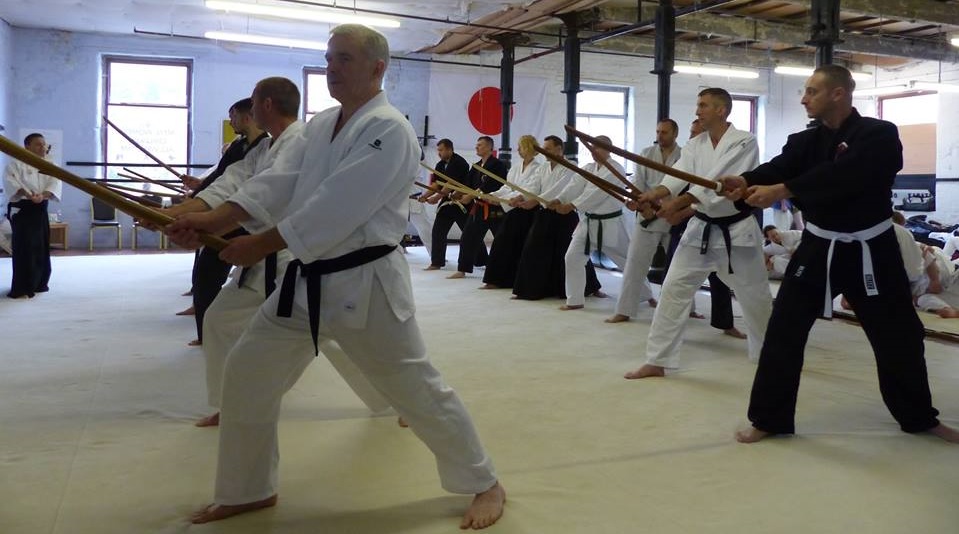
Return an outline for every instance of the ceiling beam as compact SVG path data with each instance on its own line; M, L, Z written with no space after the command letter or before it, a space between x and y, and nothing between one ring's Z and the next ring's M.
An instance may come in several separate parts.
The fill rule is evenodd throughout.
M675 42L677 60L735 66L771 69L778 65L804 65L813 63L813 55L796 52L769 52L747 48L743 46L721 46L685 41ZM590 44L588 49L612 51L648 57L654 57L654 40L650 38L631 36L623 36ZM533 37L533 43L552 47L556 45L555 41L548 41ZM837 61L837 64L841 64L857 70L861 65Z
M841 0L840 8L842 12L854 12L873 16L913 22L918 21L955 26L959 26L959 11L954 4L941 2L902 0ZM811 4L811 0L787 0L798 5L808 6Z
M747 39L772 43L780 43L795 46L804 46L810 38L807 27L738 17L718 16L707 13L694 13L676 20L676 30L728 37L741 37ZM842 41L835 44L835 50L855 53L936 61L959 62L959 49L944 43L931 43L927 41L891 36L872 36L849 33L844 33L839 36Z
M676 18L676 31L690 32L727 37L740 37L752 40L796 46L805 46L810 37L807 27L803 25L795 25L757 19L731 16L720 16L713 13L698 12ZM934 61L959 62L959 50L945 42L935 43L924 40L913 40L906 37L865 35L854 33L844 33L839 37L844 41L835 45L835 50L853 53ZM628 7L599 7L600 20L627 23L633 23L640 18L640 10ZM855 2L894 3L890 0L842 0L843 9ZM642 20L650 19L655 7L642 9Z

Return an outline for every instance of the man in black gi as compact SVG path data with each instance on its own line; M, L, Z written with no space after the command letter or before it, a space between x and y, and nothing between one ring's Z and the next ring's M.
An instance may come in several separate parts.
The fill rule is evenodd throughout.
M772 434L794 434L794 415L806 340L813 324L819 315L831 316L833 295L843 293L852 305L875 353L882 398L903 431L911 433L928 431L948 441L959 442L959 433L937 421L938 411L932 406L924 355L924 329L913 306L910 289L892 223L891 189L896 174L902 167L902 147L895 124L861 116L851 104L855 84L847 69L829 64L816 69L807 82L801 102L810 118L820 121L818 125L789 137L781 155L740 177L725 177L721 180L731 199L742 196L750 206L765 207L785 198L793 199L809 221L801 243L790 261L774 305L753 386L748 414L753 427L738 431L735 439L748 444Z
M468 216L467 204L461 202L462 194L444 186L441 191L434 193L425 193L418 198L419 201L434 204L439 203L431 233L432 243L431 264L423 270L438 270L445 266L449 231L455 223L462 232L466 224ZM449 139L443 138L437 144L437 153L441 160L436 165L436 170L444 175L465 185L470 168L468 162L461 156L454 151L453 142ZM487 252L483 247L476 258L476 265L485 265Z
M49 231L48 204L51 199L60 200L62 184L59 180L41 173L35 168L17 160L12 160L8 165L3 176L4 189L9 198L6 214L11 223L12 273L11 288L7 296L14 299L31 298L37 293L47 292L51 273L51 265L49 245ZM24 147L36 156L43 158L47 155L48 146L40 133L30 133L24 140Z
M252 116L253 103L251 98L245 98L235 103L229 110L230 123L236 133L240 135L225 151L215 170L202 180L187 175L181 176L181 180L192 189L191 197L202 191L222 175L230 165L241 160L260 143L268 139L269 135L257 125ZM233 266L219 259L218 251L205 247L196 253L192 278L192 289L193 305L198 337L188 344L193 346L202 345L203 321L206 309L210 306L228 277ZM240 229L223 236L227 239L246 234L244 230Z
M464 195L460 201L465 205L471 204L469 215L460 240L460 248L456 272L447 277L451 279L464 278L467 273L471 273L481 249L486 252L484 240L487 231L491 231L495 237L504 213L502 206L477 199L470 195ZM508 172L507 164L493 156L494 140L488 136L482 136L477 139L476 154L481 158L476 164L505 180ZM498 190L503 184L474 169L470 168L464 184L472 189L488 193Z

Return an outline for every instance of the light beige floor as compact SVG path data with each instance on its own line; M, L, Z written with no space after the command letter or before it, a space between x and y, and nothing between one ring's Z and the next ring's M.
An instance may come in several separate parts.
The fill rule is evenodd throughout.
M621 373L640 364L651 311L631 323L613 326L602 323L615 301L588 299L586 311L558 312L558 301L511 302L506 291L478 291L479 278L451 281L441 272L421 272L428 259L422 249L410 249L420 321L435 363L467 402L511 498L494 533L864 533L959 532L959 449L929 436L902 435L880 401L871 354L858 327L838 322L818 323L812 335L799 403L799 436L749 446L734 444L730 435L743 420L753 373L742 342L716 334L704 321L693 321L683 350L683 370L665 379L627 382ZM0 301L0 534L259 533L452 533L469 498L445 494L439 487L431 456L412 434L397 427L392 416L371 418L320 357L286 399L281 426L281 501L277 508L212 525L189 526L184 517L211 498L217 430L193 428L191 421L206 413L201 350L184 346L193 336L192 319L172 315L189 301L177 295L186 289L192 255L55 257L52 291L31 301ZM927 357L935 399L945 421L959 424L959 354L954 346L928 342ZM0 280L9 280L9 260L0 261ZM615 294L619 280L603 273L607 288Z

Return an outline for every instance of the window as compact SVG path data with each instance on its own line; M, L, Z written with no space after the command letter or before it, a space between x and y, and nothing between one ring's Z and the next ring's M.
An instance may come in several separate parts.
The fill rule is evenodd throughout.
M902 174L936 174L937 150L937 126L939 111L939 95L935 93L904 94L879 97L878 106L879 117L897 125L903 148L903 165Z
M731 95L733 100L733 105L728 120L736 129L749 132L755 135L757 132L757 119L758 97L753 96Z
M625 148L627 137L627 123L629 88L621 87L584 85L582 92L577 95L577 107L576 128L592 136L605 135L610 138L613 145ZM593 161L590 151L580 142L578 156L580 166ZM613 154L612 158L625 166L624 159Z
M105 116L113 123L163 162L186 172L184 165L190 162L191 128L190 120L192 65L191 60L167 60L108 56L103 59ZM154 163L150 158L120 135L115 129L104 123L101 130L104 162L121 164ZM153 179L168 180L174 177L166 170L159 167L134 167L131 169ZM101 175L108 179L124 179L116 174L123 171L121 166L108 166ZM162 187L146 184L126 184L149 191L153 188L164 191Z
M333 106L340 105L330 95L328 91L326 77L326 69L315 67L306 67L304 70L304 91L305 95L304 116L304 121L308 121L319 112Z

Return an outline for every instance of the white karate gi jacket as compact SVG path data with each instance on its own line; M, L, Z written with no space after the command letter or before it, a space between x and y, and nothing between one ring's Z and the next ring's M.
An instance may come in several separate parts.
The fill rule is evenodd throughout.
M559 197L565 189L569 186L574 176L572 171L559 164L552 166L546 164L545 172L537 176L538 180L537 189L530 189L530 191L536 193L542 198L547 201L558 199L563 200Z
M538 159L534 159L523 170L523 162L521 160L513 164L508 172L506 180L511 183L533 193L539 193L533 189L539 186L539 174L544 172L545 164ZM490 194L499 198L508 199L522 195L517 191L505 185ZM503 211L508 211L514 208L506 204L502 204Z
M20 188L35 194L49 192L57 200L61 200L62 182L57 179L41 173L35 168L17 160L11 160L6 168L3 179L4 191L10 204L30 197L19 193Z
M755 168L759 163L758 145L754 136L748 132L738 130L731 124L715 148L707 132L689 140L674 168L694 174L704 178L715 179L727 175L738 175ZM716 218L736 215L738 211L731 201L711 190L698 185L692 185L688 192L700 201L693 204L693 209L707 216ZM755 220L747 218L730 226L731 246L762 246L761 232ZM681 245L700 247L706 222L694 217L690 221L680 241ZM671 176L665 176L660 184L668 189L675 197L689 183ZM709 237L709 248L725 248L725 242L719 229L713 228Z
M297 120L289 125L277 138L262 141L246 154L243 159L228 166L221 176L195 197L203 201L213 210L223 204L247 181L255 175L268 170L279 155L292 145L291 139L298 137L304 128L304 122ZM265 297L265 262L261 262L249 268L244 287L252 288ZM277 253L277 276L281 275L294 256L287 250L282 250ZM253 219L242 224L245 230L253 234L260 233L271 228L274 224L262 224ZM231 283L238 283L242 268L234 268L230 275Z
M340 113L339 105L314 116L299 136L291 139L292 146L274 162L272 169L249 180L229 199L261 223L277 221L276 227L293 255L305 264L320 259L332 259L365 247L400 244L407 227L408 194L417 171L421 150L411 125L401 113L389 104L385 93L381 92L358 110L333 138L333 132ZM321 324L334 323L357 329L365 327L374 277L380 281L391 309L399 321L413 317L414 307L409 269L403 256L398 251L371 263L322 277ZM306 310L305 279L298 276L295 303Z
M632 182L638 191L644 193L659 186L665 175L661 172L638 164ZM664 162L659 145L653 145L643 149L640 155L645 158L673 167L680 158L683 149L677 145ZM639 230L650 232L669 232L670 224L662 219L658 219L644 227L640 225ZM636 223L642 222L642 217L636 216Z

